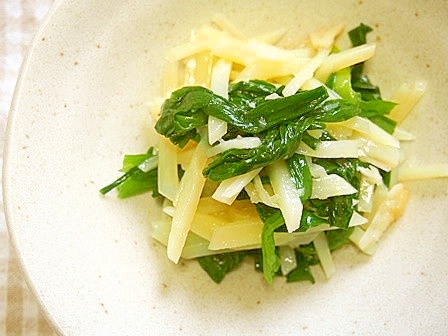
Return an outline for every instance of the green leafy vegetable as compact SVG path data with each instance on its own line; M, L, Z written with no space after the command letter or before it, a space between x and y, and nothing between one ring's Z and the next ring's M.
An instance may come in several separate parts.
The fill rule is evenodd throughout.
M263 132L276 126L283 122L297 118L313 110L328 97L325 89L323 88L297 93L296 95L270 100L264 100L264 94L257 99L261 102L257 105L246 103L247 99L241 99L241 90L234 90L238 97L227 100L205 88L193 86L194 87L184 87L172 93L171 97L163 103L161 115L155 126L156 131L167 137L174 143L182 147L191 139L197 138L198 134L197 129L205 125L210 115L225 121L239 131L252 134ZM259 82L259 86L268 84ZM256 91L251 91L252 98Z
M264 167L279 159L291 157L297 149L304 134L309 129L318 128L319 123L343 121L359 114L360 109L344 100L339 99L335 100L327 100L296 120L282 123L261 134L257 134L262 140L261 146L250 149L230 149L213 157L213 160L204 171L205 175L212 180L217 181L221 181L237 175L243 174L251 170Z
M132 175L117 187L118 195L119 198L125 198L145 193L151 191L153 196L154 197L158 197L161 195L158 193L157 180L157 170L155 169L148 172L142 172L139 168L132 171Z
M278 271L280 267L280 261L277 253L277 249L275 245L274 236L274 232L279 228L285 224L281 212L275 210L264 222L261 240L262 249L262 256L263 274L265 279L267 283L272 283L273 279L275 275ZM258 205L257 209L262 212L267 210L262 210Z
M326 170L327 174L336 174L342 177L354 187L357 189L359 189L360 178L359 167L367 168L369 165L357 159L347 158L326 159L322 158L314 158L313 162L321 166Z
M204 175L215 181L222 181L231 177L243 174L254 169L265 167L277 160L290 157L304 138L307 143L317 143L305 132L310 129L321 128L324 123L346 120L357 115L367 117L391 131L395 124L385 116L395 104L383 101L363 101L360 94L351 89L350 70L342 70L333 76L328 84L344 98L328 100L328 94L325 88L321 87L308 91L300 91L292 96L269 100L265 100L266 95L276 92L274 85L261 81L252 81L233 84L229 91L229 101L202 87L185 87L174 92L162 107L162 114L156 125L156 130L176 144L182 146L192 139L197 139L199 135L197 129L205 125L210 115L227 122L234 131L247 135L257 136L263 141L260 146L250 149L230 149L213 157L213 161L204 169Z
M223 98L214 94L208 89L201 87L184 87L172 93L170 99L166 100L162 107L162 113L155 126L156 131L168 138L175 144L184 147L190 139L198 139L199 135L197 129L205 125L208 120L207 115L203 111L207 106L209 109L218 108L230 108L231 104Z
M229 100L236 105L243 109L252 109L260 104L265 102L265 98L269 95L275 93L279 91L276 86L272 84L265 81L257 80L252 80L248 81L243 81L231 84L229 87Z
M329 211L324 211L326 212L320 211L320 212L314 207L309 206L313 203L308 202L304 204L303 214L302 212L302 214L301 221L299 229L300 232L305 232L309 229L323 224L329 224L328 217L325 217ZM322 214L324 215L319 215Z
M286 275L287 282L308 281L315 284L315 281L310 269L310 266L319 264L317 253L312 243L307 245L301 246L295 250L296 256L297 267ZM352 227L347 229L326 231L326 236L330 250L333 251L340 248L350 242L349 238L353 231Z
M224 278L227 273L233 270L239 266L243 260L248 254L247 252L230 252L214 255L201 257L197 258L200 265L216 283L220 283Z
M363 72L364 67L364 63L360 63L355 65L351 69L351 74L352 76L351 80L353 89L357 92L361 94L362 99L367 100L374 100L381 99L381 96L379 88L371 83L369 79ZM352 46L355 47L367 43L367 34L374 30L370 27L362 23L359 26L349 31L348 33Z
M335 230L327 231L326 234L327 239L330 250L333 251L345 245L350 242L349 236L353 233L354 228L352 227L353 228L348 228L340 230Z
M155 126L156 131L182 149L191 140L198 142L204 135L210 115L227 123L227 131L222 140L237 140L239 145L224 151L216 151L202 172L211 185L259 168L263 168L282 160L282 182L278 189L274 176L267 170L262 170L254 181L238 192L237 200L247 199L266 202L255 205L263 224L261 231L261 249L228 252L196 258L200 266L216 283L220 283L228 273L238 268L246 257L254 257L255 269L262 272L266 283L272 283L275 277L285 275L287 282L306 281L315 282L311 269L313 265L318 265L320 256L324 267L328 258L328 252L323 258L322 249L315 241L309 243L314 236L299 234L314 228L324 229L327 224L331 230L325 231L325 237L319 232L319 238L325 238L331 252L349 243L354 229L349 226L358 201L362 180L361 168L369 168L369 164L353 158L310 158L296 152L300 144L304 143L312 149L317 150L322 141L337 141L338 136L325 124L344 121L356 116L367 118L389 133L393 133L397 124L387 116L396 103L383 100L379 88L373 84L364 72L364 62L332 73L325 85L286 97L282 94L284 86L277 85L261 80L243 81L229 84L228 100L201 86L188 86L174 91L161 107L161 115ZM157 182L157 151L151 147L145 154L124 155L122 169L123 175L99 191L103 195L116 188L120 199L151 191L154 197L159 197ZM324 168L326 174L336 174L344 179L359 192L351 190L349 195L335 196L324 199L312 199L313 179L310 168L315 168L314 164ZM367 36L373 29L362 23L348 33L352 44L358 46L367 43ZM284 206L277 208L282 193L278 191L292 191L292 204L300 210L288 217ZM296 229L294 236L288 236L285 218L289 220L291 216ZM237 136L253 137L257 146L242 145ZM384 181L387 185L391 174L380 170ZM287 236L287 240L282 247L276 246L275 239L283 240ZM205 249L208 240L202 237L201 249ZM286 175L284 160L291 179ZM179 178L184 171L178 166ZM329 156L320 151L316 156ZM196 255L210 254L201 250ZM266 188L260 187L258 176ZM296 266L292 271L293 261L295 255ZM229 145L223 141L224 148ZM298 246L302 238L304 243ZM295 197L300 197L299 203Z
M349 37L353 46L358 46L367 43L367 34L374 30L369 26L362 23L359 26L353 29L348 32Z
M294 182L297 189L302 192L301 201L303 202L309 199L311 195L312 191L312 178L310 170L307 162L304 155L295 154L286 161L289 172Z
M360 63L349 68L345 68L332 75L327 81L327 85L334 90L344 98L355 104L359 105L363 111L362 116L368 118L386 131L392 134L395 128L396 124L393 120L385 116L396 104L387 101L383 101L381 95L379 87L372 84L369 78L364 72L364 63ZM367 43L367 34L374 29L362 23L352 30L348 33L353 47Z
M304 212L302 218L301 230L305 230L310 227L326 222L333 226L341 228L347 228L353 213L353 202L357 199L358 194L331 197L323 200L317 199L308 200L304 205ZM358 169L360 167L367 167L369 165L357 159L347 159L343 158L335 159L321 159L317 158L312 161L321 166L326 170L327 174L337 174L343 178L354 187L359 190L361 174Z
M353 69L345 68L331 75L327 82L327 85L348 101L357 106L361 109L359 116L367 118L388 132L393 133L396 123L385 115L389 113L396 104L392 102L382 100L378 90L377 94L373 95L371 94L367 95L364 89L357 90L352 86L361 83L358 81L368 81L368 78L364 75L357 80L353 81Z
M116 188L117 189L119 198L125 198L152 191L153 197L157 197L160 196L158 192L157 177L157 167L144 172L140 167L146 161L158 157L155 150L152 146L145 154L131 155L127 155L124 157L123 164L121 171L126 173L110 184L101 189L100 193L104 195Z
M296 257L297 267L293 270L287 274L287 282L309 281L314 284L315 280L310 270L310 265L316 264L316 260L315 256L311 258L300 251L301 250L296 249L295 254L296 252Z

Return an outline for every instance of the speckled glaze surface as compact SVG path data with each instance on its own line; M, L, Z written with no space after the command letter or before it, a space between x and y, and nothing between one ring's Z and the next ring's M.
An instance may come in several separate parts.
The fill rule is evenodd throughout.
M428 81L428 91L414 113L403 125L418 138L405 148L410 164L448 161L448 100L445 90L448 78L447 2L426 0L324 1L155 1L68 0L57 2L37 36L23 67L11 111L4 167L4 188L7 223L30 285L56 328L62 335L290 335L423 335L445 335L448 329L448 246L448 180L408 183L412 193L408 208L403 217L387 234L372 259L351 248L342 249L334 256L338 273L328 282L317 269L316 283L285 284L281 279L269 286L246 264L219 285L214 284L196 263L171 264L166 258L164 249L151 241L148 223L156 210L150 195L128 200L99 197L98 190L116 176L122 154L145 151L152 139L147 103L159 93L162 57L166 49L188 39L190 29L206 23L216 11L224 13L248 35L282 27L290 29L282 44L292 46L315 28L343 22L349 29L363 22L376 28L369 37L378 43L377 56L367 67L373 81L381 86L385 99L403 82L419 79Z

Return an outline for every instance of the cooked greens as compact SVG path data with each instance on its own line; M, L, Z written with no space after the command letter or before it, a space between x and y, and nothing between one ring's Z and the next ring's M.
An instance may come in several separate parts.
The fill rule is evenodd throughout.
M151 191L154 197L159 196L158 192L157 175L157 155L154 148L150 147L146 154L125 155L123 161L123 165L121 170L124 174L107 186L103 187L99 192L103 195L116 188L118 192L118 197L123 198L129 197Z
M123 175L99 191L105 194L116 188L122 198L149 192L163 200L163 213L159 219L153 219L153 237L166 246L168 257L176 264L180 258L195 259L216 283L220 283L228 273L239 267L245 259L252 259L256 270L261 271L266 282L271 284L277 276L284 276L287 282L306 281L315 282L313 267L319 264L328 278L335 271L330 252L352 243L365 253L371 254L382 233L403 211L408 195L407 189L396 181L394 170L400 163L400 141L395 137L398 121L392 114L397 103L383 100L379 88L371 82L365 71L364 62L373 56L374 46L366 44L371 27L362 24L348 32L353 49L344 52L335 47L335 41L343 29L339 26L311 35L308 48L287 51L265 41L245 41L208 25L197 34L208 48L189 53L199 45L195 39L187 46L172 50L167 57L173 62L165 80L172 84L157 112L155 127L161 138L159 149L152 147L142 155L125 155L122 171ZM179 78L169 76L186 67L184 85L178 86ZM190 60L198 70L188 69ZM161 183L168 188L158 188Z

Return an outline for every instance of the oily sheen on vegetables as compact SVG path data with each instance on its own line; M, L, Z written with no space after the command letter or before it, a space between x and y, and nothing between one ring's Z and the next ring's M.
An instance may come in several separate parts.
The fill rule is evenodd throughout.
M384 232L404 211L409 193L403 182L416 178L447 177L447 164L433 165L431 169L402 167L401 141L411 141L412 135L400 128L400 124L423 94L424 82L403 85L392 100L383 99L379 88L371 82L365 71L364 63L374 56L376 45L368 42L369 25L361 24L348 32L352 47L341 50L338 46L344 26L335 26L314 32L297 48L283 48L277 45L284 33L283 29L258 36L247 38L222 16L217 16L212 22L195 31L190 41L169 50L164 76L162 98L153 102L152 113L160 140L144 154L125 156L122 169L123 175L100 191L104 195L115 188L121 198L149 192L160 201L164 211L160 218L151 220L153 238L166 246L168 258L177 264L181 258L196 260L215 282L220 283L227 273L236 270L243 261L251 259L269 284L277 277L285 277L287 282L314 281L313 270L320 266L329 279L336 270L331 253L344 245L354 245L366 254L372 254Z

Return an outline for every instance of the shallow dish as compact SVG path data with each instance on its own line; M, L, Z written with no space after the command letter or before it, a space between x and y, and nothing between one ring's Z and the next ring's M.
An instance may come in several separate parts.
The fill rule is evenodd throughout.
M98 191L115 176L122 154L145 151L152 140L147 102L159 94L162 56L167 49L185 40L190 29L206 23L217 12L224 13L249 35L283 27L290 29L283 43L292 45L316 28L342 22L351 28L363 22L376 28L370 37L378 43L377 55L369 65L369 73L387 98L403 82L419 79L428 81L427 93L405 125L418 139L405 147L410 163L447 162L448 99L446 93L448 42L446 38L448 10L445 1L282 1L243 2L231 1L106 1L67 0L56 2L35 39L23 66L10 115L4 167L4 193L7 224L29 284L57 331L65 335L170 335L249 334L358 335L445 334L448 329L448 249L446 245L448 234L447 180L409 183L411 199L403 218L390 230L373 258L362 255L354 248L344 248L334 255L338 274L328 282L317 270L317 283L286 284L280 280L268 287L248 263L216 286L195 262L175 265L168 261L164 249L151 240L148 225L155 207L149 194L128 200L100 197Z

